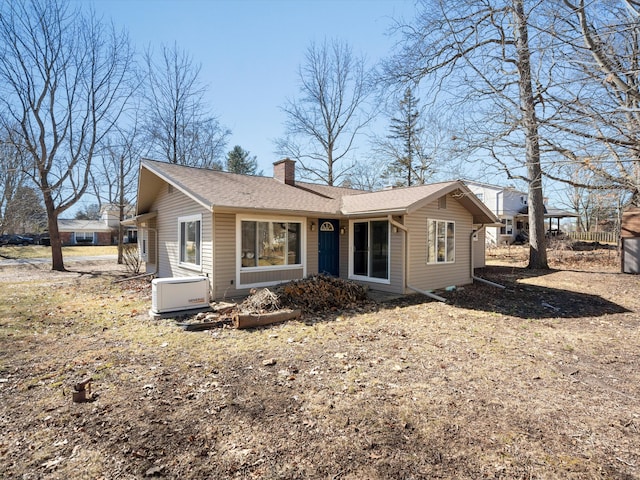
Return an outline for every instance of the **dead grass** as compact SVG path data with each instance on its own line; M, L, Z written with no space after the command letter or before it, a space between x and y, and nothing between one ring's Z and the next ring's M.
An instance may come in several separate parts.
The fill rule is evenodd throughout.
M51 258L51 247L38 245L31 245L27 246L0 246L0 259L21 259L44 258ZM63 249L63 257L82 256L90 256L113 255L117 255L117 246L65 246Z
M574 478L631 479L640 477L640 300L640 277L618 274L614 267L589 262L582 269L579 256L563 259L571 268L528 273L512 257L496 260L481 275L508 286L504 291L479 284L446 293L448 305L416 297L324 315L308 315L298 321L252 330L219 329L189 334L169 320L151 321L146 312L150 305L150 287L142 281L111 283L123 271L95 264L80 271L61 274L42 270L39 280L1 283L0 302L0 471L8 478L266 478L394 479L399 478ZM71 401L71 384L91 374L98 397L93 403L76 404Z

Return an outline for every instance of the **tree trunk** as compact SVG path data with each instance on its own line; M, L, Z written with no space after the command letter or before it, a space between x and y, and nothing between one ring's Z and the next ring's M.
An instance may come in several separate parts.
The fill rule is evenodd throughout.
M66 271L64 264L62 250L62 242L60 236L58 225L58 214L54 206L54 202L48 192L44 194L44 200L48 221L48 227L50 239L52 266L52 271Z
M520 105L522 112L522 121L525 137L525 150L527 169L527 177L529 182L528 197L529 237L530 248L528 269L548 269L546 246L544 218L544 200L542 188L542 170L540 160L540 151L538 131L538 122L535 109L535 102L533 92L528 35L527 20L524 10L523 0L514 0L514 13L516 28L516 44L518 59Z
M121 222L124 220L124 183L125 179L124 168L124 158L120 155L119 162L119 178L118 182L119 190L118 194L119 212L117 254L117 264L121 265L124 263L123 252L124 247L123 240L124 229Z

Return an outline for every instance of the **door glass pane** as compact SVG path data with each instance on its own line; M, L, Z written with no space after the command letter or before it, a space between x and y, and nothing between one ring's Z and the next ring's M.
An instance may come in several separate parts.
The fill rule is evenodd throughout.
M388 277L388 236L389 226L387 221L371 221L371 270L370 275L371 277L387 279Z
M354 245L353 272L355 275L368 276L368 259L369 255L368 248L368 223L366 222L353 223Z

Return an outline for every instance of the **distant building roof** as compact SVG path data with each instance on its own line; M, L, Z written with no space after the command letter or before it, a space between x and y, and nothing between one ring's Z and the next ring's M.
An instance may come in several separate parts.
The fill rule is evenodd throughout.
M112 230L104 221L96 220L88 220L66 219L58 219L58 227L60 232L108 232Z

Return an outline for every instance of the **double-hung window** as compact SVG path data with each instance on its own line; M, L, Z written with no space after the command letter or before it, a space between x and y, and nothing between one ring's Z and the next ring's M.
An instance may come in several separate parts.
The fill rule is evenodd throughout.
M201 231L202 219L201 215L193 215L179 218L179 258L180 264L189 268L200 268L201 264Z
M301 243L302 222L255 221L243 220L241 224L241 268L265 268L295 265L299 267L302 263Z
M501 222L503 225L500 229L500 233L504 235L512 235L513 233L513 219L509 218L505 219L502 219Z
M455 223L450 221L427 219L427 263L453 263L455 260Z

